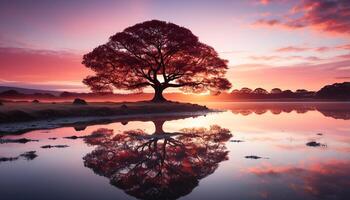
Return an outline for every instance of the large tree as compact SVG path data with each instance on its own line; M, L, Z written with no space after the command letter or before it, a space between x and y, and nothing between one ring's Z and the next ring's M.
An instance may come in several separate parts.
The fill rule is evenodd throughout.
M83 56L83 64L94 71L96 75L85 78L83 82L96 92L109 92L115 89L141 91L147 87L152 87L155 91L153 101L166 101L162 94L165 89L171 87L178 88L186 92L202 93L209 91L212 93L219 93L220 91L229 89L232 85L225 77L227 69L227 61L219 58L218 53L211 47L200 42L196 36L189 30L172 23L156 20L152 20L137 24L117 33L109 38L107 43L99 46L89 53Z

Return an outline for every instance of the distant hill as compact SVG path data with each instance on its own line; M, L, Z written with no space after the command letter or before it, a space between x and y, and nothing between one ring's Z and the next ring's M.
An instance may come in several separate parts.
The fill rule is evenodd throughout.
M14 87L4 86L0 86L0 93L5 92L3 91L14 90L18 92L18 93L27 94L44 93L52 94L53 95L58 96L62 93L60 91L56 91L42 90L34 89L24 88Z

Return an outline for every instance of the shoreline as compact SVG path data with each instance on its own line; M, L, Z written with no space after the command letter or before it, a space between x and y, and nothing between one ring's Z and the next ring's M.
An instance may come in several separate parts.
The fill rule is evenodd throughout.
M66 103L59 103L55 104L41 103L37 104L29 103L12 103L0 107L0 137L9 134L20 134L28 131L42 129L50 129L68 126L80 126L98 124L103 124L115 122L124 122L139 120L150 120L153 118L183 118L200 116L217 111L209 109L205 106L195 104L171 102L161 103L140 102L132 103L127 103L89 103L89 105L74 105Z

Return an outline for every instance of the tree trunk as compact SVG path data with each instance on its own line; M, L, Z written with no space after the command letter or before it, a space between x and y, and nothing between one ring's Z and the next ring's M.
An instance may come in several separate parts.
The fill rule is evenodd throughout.
M152 102L163 102L167 101L163 96L163 92L164 88L160 87L154 87L155 91L154 98L153 96Z
M164 130L163 129L163 125L165 122L165 120L154 120L153 122L155 126L155 130L154 134L165 134Z

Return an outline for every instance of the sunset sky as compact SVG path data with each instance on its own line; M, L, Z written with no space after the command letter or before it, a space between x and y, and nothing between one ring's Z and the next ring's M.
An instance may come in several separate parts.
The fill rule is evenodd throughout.
M122 1L86 0L53 1L47 0L0 0L0 85L15 86L42 89L76 91L89 91L80 81L91 72L81 64L83 54L87 53L97 46L106 42L111 35L137 23L153 19L168 21L188 28L203 42L215 48L222 58L229 60L229 70L227 76L233 85L233 89L244 87L256 88L261 87L269 90L275 87L294 90L301 88L312 90L317 90L324 85L339 82L350 81L350 0L321 0L317 1L309 0L218 0L214 1L200 0L196 1L192 0L160 1L150 0L137 1L129 0Z

